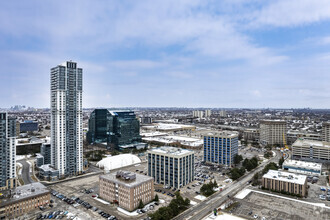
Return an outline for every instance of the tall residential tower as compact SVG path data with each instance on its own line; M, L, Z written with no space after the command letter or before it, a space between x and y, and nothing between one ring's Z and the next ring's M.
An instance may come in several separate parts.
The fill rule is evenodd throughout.
M83 168L83 145L82 122L82 74L83 70L81 68L77 68L77 63L71 61L67 61L51 69L51 163L55 168L59 170L60 176L65 176L76 175L82 172Z
M16 119L8 117L7 113L0 113L0 190L4 190L16 187L16 162L15 158L16 154L16 143L15 145L16 137Z

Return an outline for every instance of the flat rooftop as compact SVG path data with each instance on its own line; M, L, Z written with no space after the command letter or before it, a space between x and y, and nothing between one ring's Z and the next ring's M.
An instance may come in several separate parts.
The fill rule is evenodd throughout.
M169 131L173 130L190 129L196 129L196 126L192 125L176 124L160 123L158 123L153 125L147 126L143 126L143 128L148 129L155 129L161 131Z
M173 156L182 156L189 155L194 153L194 151L180 148L166 146L162 146L164 147L155 148L148 150L148 152L153 153L158 153L165 154Z
M298 138L292 145L292 147L310 147L310 146L325 147L330 148L330 143L328 142L313 140Z
M24 200L37 196L40 196L51 192L44 186L44 185L39 182L35 182L33 183L17 187L11 191L12 198L8 198L2 199L0 201L0 207L2 207ZM6 190L3 194L9 194L10 190Z
M42 171L46 171L55 172L59 170L57 170L49 164L45 164L41 166L38 168L44 170Z
M210 132L204 133L204 136L211 136L220 137L231 138L238 137L238 132L228 131L212 131Z
M123 185L127 187L134 187L146 182L153 180L153 177L148 176L139 174L137 173L133 173L136 175L136 179L127 181L121 178L117 178L116 176L116 172L114 172L109 174L103 175L102 175L98 178L103 179L105 179L111 181L111 182Z
M300 175L287 172L273 170L269 170L268 173L264 174L263 177L264 178L272 179L277 180L288 182L290 183L301 184L301 185L305 183L307 177L304 175Z
M274 119L276 120L260 120L260 123L265 124L285 124L288 123L284 120L282 120L276 119L278 120Z
M152 136L154 137L148 136L150 137L143 137L142 140L149 141L154 141L166 144L172 143L179 142L184 145L193 147L202 146L203 142L203 140L201 139L189 137L179 136Z
M288 166L301 168L317 170L321 170L322 168L322 163L317 163L309 162L294 160L288 160L288 159L284 161L283 166Z

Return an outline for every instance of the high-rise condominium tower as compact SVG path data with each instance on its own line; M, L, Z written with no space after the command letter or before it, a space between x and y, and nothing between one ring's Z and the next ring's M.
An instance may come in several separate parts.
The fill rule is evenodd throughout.
M77 63L71 61L67 61L51 69L51 163L55 168L59 170L60 176L76 175L82 172L83 168L83 145L82 122L82 69L77 67Z
M8 117L7 113L0 113L0 190L4 190L16 187L16 162L15 158L16 154L16 146L15 142L16 136L16 119Z

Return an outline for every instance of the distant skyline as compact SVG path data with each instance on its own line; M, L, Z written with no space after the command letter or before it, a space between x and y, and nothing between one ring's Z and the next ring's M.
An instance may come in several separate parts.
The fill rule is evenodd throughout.
M0 92L1 96L0 108L7 108L16 105L22 105L46 108L50 108L50 68L69 60L75 61L83 70L83 108L102 106L109 108L132 107L179 107L232 108L330 108L330 0L278 0L273 1L251 0L208 0L120 1L51 1L0 1Z

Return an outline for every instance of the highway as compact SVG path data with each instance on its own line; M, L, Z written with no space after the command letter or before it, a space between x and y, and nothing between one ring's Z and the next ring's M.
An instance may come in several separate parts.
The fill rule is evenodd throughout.
M29 184L33 182L35 182L31 179L30 174L30 167L29 162L28 164L24 158L23 160L16 161L20 163L21 163L23 167L22 168L22 178L24 182L24 185Z
M219 207L225 202L229 199L228 196L231 197L233 196L247 186L247 182L251 180L255 173L256 173L262 170L268 163L273 162L278 162L280 155L277 151L276 156L268 161L261 164L256 169L251 172L247 174L241 179L230 186L221 192L218 192L212 195L202 202L188 209L174 218L172 219L181 220L183 219L188 220L186 219L193 220L199 220L210 214L213 210L214 208L218 208Z

